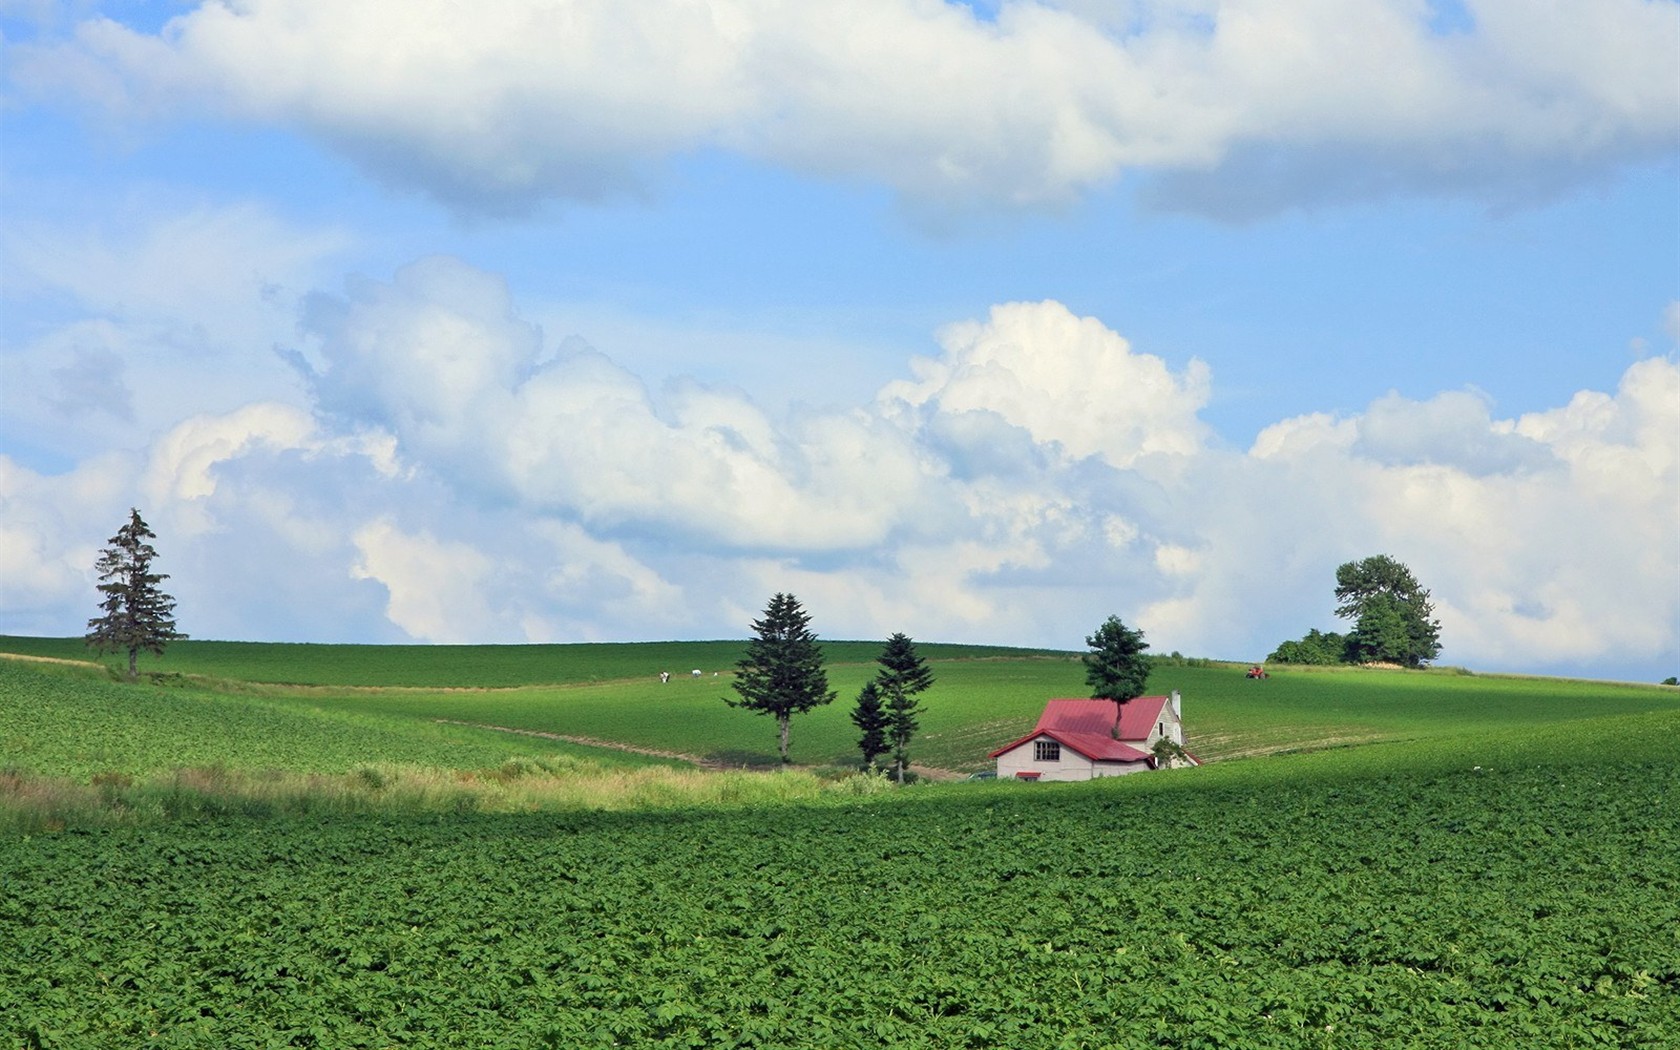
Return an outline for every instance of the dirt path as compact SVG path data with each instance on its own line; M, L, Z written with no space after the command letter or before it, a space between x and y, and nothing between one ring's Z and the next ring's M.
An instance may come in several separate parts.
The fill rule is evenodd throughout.
M696 755L623 743L578 735L572 735L449 719L433 719L436 723L453 725L553 740L647 756L682 761L706 768L725 768L718 764Z
M92 660L79 660L14 653L0 653L0 658L20 661L44 663L68 666L88 667L98 669L103 668L104 665Z
M683 761L704 769L718 771L738 767L697 755L578 735L565 734L449 719L433 719L436 723L453 725L552 740L646 756ZM962 779L964 775L954 771L912 764L910 769L920 777L930 781L945 781ZM808 768L796 766L791 768Z

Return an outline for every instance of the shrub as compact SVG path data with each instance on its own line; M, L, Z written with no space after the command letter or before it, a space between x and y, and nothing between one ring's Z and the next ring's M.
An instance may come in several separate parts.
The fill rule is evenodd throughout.
M1268 662L1309 665L1328 665L1349 662L1349 641L1347 637L1335 632L1321 632L1314 627L1301 640L1284 642L1267 658Z

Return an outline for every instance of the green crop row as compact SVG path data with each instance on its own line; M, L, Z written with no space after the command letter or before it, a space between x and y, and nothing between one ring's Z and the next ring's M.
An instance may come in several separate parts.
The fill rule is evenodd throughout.
M164 829L118 828L0 842L0 1042L38 1047L642 1047L1385 1048L1659 1047L1680 1043L1680 741L1670 715L1612 718L1566 763L1560 741L1537 729L1511 741L1498 762L1337 773L1335 753L1082 785L951 786L840 806L713 812L198 822ZM1244 780L1243 767L1271 769L1264 781Z

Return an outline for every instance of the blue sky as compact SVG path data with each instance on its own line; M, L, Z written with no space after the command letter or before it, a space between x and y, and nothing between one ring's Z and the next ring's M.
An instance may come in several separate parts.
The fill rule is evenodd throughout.
M774 590L798 593L822 635L1078 646L1110 612L1145 630L1155 649L1251 660L1310 627L1331 629L1335 566L1377 552L1401 558L1433 592L1450 664L1649 680L1680 672L1680 13L1672 0L1168 2L948 5L898 0L791 9L774 3L434 2L48 3L0 2L6 68L0 165L0 632L73 635L93 611L93 557L132 505L154 525L185 630L197 637L342 641L528 641L740 636Z

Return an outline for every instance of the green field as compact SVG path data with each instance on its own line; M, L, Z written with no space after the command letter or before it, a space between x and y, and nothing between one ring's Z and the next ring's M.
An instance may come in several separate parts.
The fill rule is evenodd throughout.
M142 669L155 674L193 676L254 683L380 687L499 688L524 686L655 680L662 670L679 677L699 668L707 674L730 671L745 652L745 641L658 642L534 645L341 645L196 641L173 642L162 657L142 656ZM126 656L92 654L80 638L38 638L0 635L0 652L80 662L93 661L114 670L126 666ZM1066 658L1068 654L1043 650L923 643L917 649L924 657L973 659L1049 657ZM830 663L867 664L880 654L881 642L824 642Z
M202 697L245 697L272 713L289 710L306 719L334 718L438 727L440 720L609 741L693 758L714 767L768 767L777 762L772 721L725 705L741 642L640 643L555 646L342 646L191 642L171 646L167 659L142 665L184 693ZM1236 665L1161 663L1149 680L1151 692L1181 691L1191 749L1207 760L1468 734L1670 708L1680 694L1660 687L1558 679L1471 675L1449 670L1404 673L1350 669L1278 669L1268 681L1248 681ZM1048 697L1086 695L1082 666L1074 653L922 644L937 681L922 698L923 714L911 757L925 769L963 774L989 767L988 752L1028 731ZM806 766L847 766L855 761L855 730L849 719L852 699L873 671L880 642L829 642L830 682L839 699L793 721L791 759ZM88 659L78 639L0 639L0 650L65 659ZM90 760L79 767L54 767L54 771L93 773L127 766ZM658 682L660 670L673 670L669 684Z
M609 1047L1652 1047L1680 1043L1680 690L1439 672L1291 671L1254 683L1233 666L1158 665L1150 688L1182 692L1192 748L1213 761L1202 768L1079 785L931 784L904 790L840 774L855 735L845 716L878 645L829 642L837 704L793 720L793 758L814 773L701 772L625 748L677 752L719 767L772 761L774 724L723 704L737 642L636 646L379 648L192 643L142 667L157 676L130 686L99 668L0 659L0 798L21 816L0 843L0 1047ZM1047 696L1083 694L1082 668L1071 655L925 646L937 677L912 754L928 770L967 771L1031 724ZM75 641L0 639L0 650L78 660ZM584 747L532 732L595 739L612 747Z

